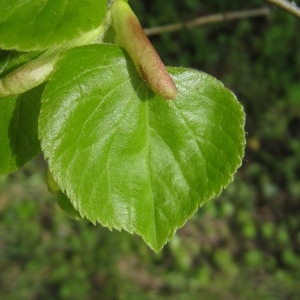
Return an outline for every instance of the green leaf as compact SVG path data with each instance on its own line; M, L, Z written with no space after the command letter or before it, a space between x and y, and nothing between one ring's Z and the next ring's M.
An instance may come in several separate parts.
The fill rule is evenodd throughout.
M66 42L79 37L83 34L91 31L99 27L106 13L106 0L68 0L64 1L58 0L1 0L0 5L0 48L7 49L13 49L21 51L44 50L48 48L60 45Z
M60 191L60 188L56 182L50 170L48 169L50 168L47 168L46 173L46 182L48 187L48 191L55 194L56 193Z
M40 146L37 133L37 128L40 105L40 101L43 87L41 86L35 89L16 97L10 97L0 98L0 149L1 147L0 156L0 174L8 174L18 169L28 161L38 154L40 150Z
M94 223L99 222L104 226L139 234L155 250L159 250L204 202L217 195L233 180L233 175L241 164L245 144L244 133L244 110L231 92L226 89L219 81L204 73L189 69L173 68L168 69L178 88L178 97L171 101L167 101L154 94L140 77L132 62L121 48L113 45L91 45L72 49L60 61L52 78L46 86L42 101L39 123L39 133L43 150L55 179L81 215Z
M82 218L79 213L74 207L70 201L65 194L64 194L60 191L58 191L57 194L57 199L59 207L69 216L74 219L78 220L82 220Z
M66 195L61 192L60 188L57 184L49 168L47 168L46 173L46 181L48 188L49 192L53 193L57 195L57 201L60 208L65 212L72 218L79 220L82 219L79 213L74 207L71 202Z

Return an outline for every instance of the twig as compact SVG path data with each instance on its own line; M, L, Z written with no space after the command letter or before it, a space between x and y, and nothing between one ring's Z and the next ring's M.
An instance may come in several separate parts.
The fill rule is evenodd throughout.
M144 29L145 34L149 36L151 35L155 35L167 32L171 32L180 30L185 28L189 29L194 27L212 23L236 20L239 19L250 18L269 15L271 11L268 7L261 7L263 8L233 12L229 12L221 14L215 14L197 18L186 22L176 23L170 24L168 25L149 28Z
M268 2L277 7L284 10L289 13L295 16L300 19L300 9L295 2L291 2L284 0L266 0L266 2Z

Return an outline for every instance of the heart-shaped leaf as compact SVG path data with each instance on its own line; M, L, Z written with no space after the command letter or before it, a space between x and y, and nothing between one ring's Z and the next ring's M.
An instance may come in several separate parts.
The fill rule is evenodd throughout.
M40 98L44 87L40 86L32 90L19 96L0 98L0 174L6 174L14 171L18 169L40 152L40 144L38 139L37 128L40 105Z
M39 124L39 133L42 147L56 181L69 198L80 214L94 223L98 222L110 228L124 229L139 234L153 249L158 250L172 237L176 229L184 224L189 217L206 201L215 196L231 181L242 160L245 142L244 135L244 110L233 94L214 78L204 73L193 70L180 68L167 68L178 87L178 97L171 101L164 100L152 92L140 77L131 61L121 48L113 45L89 45L70 50L58 64L56 71L47 85L43 96Z
M0 0L0 48L5 49L13 49L21 51L43 50L52 47L57 46L73 39L77 38L83 34L96 29L101 23L104 18L106 10L106 0L67 0L65 1L57 0Z

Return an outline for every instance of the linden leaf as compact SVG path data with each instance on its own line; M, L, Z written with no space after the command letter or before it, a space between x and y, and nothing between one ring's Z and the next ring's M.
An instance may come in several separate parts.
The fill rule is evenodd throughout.
M21 51L44 50L51 47L58 46L66 42L79 37L83 34L94 30L99 27L106 13L106 0L67 0L63 1L59 0L1 0L0 5L0 48L5 49L13 49Z
M245 118L243 108L232 93L224 87L222 83L207 74L195 70L180 68L167 68L178 88L178 96L172 101L167 101L152 92L141 78L130 59L120 47L113 45L91 45L71 49L59 62L52 78L46 86L42 101L39 123L39 134L43 151L56 181L81 216L85 217L94 223L99 222L104 226L139 234L151 248L158 251L202 204L218 194L232 181L234 173L241 164L245 146L244 125Z

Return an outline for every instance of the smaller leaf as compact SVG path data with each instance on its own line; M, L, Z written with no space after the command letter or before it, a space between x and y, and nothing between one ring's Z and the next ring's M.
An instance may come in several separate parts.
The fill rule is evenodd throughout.
M59 207L72 218L78 220L84 219L80 216L79 212L74 208L74 207L71 202L65 194L60 191L58 191L57 194L57 199Z
M49 168L47 168L46 175L46 181L48 188L49 192L54 193L56 193L60 191L61 190L57 183L56 182Z
M14 172L40 152L40 144L38 139L37 130L38 118L40 106L40 100L43 90L43 86L40 86L30 91L19 96L0 98L0 149L1 147L0 156L0 174L5 174Z
M48 188L49 192L56 194L57 198L57 202L60 208L72 218L77 219L77 220L82 219L82 218L79 213L74 207L71 202L68 198L61 190L54 178L49 168L50 167L47 167L46 176L46 181Z
M104 18L106 11L106 0L65 0L67 1L55 0L0 0L0 48L9 50L14 49L20 51L24 51L43 50L63 44L73 39L79 38L83 34L94 30L99 27Z

